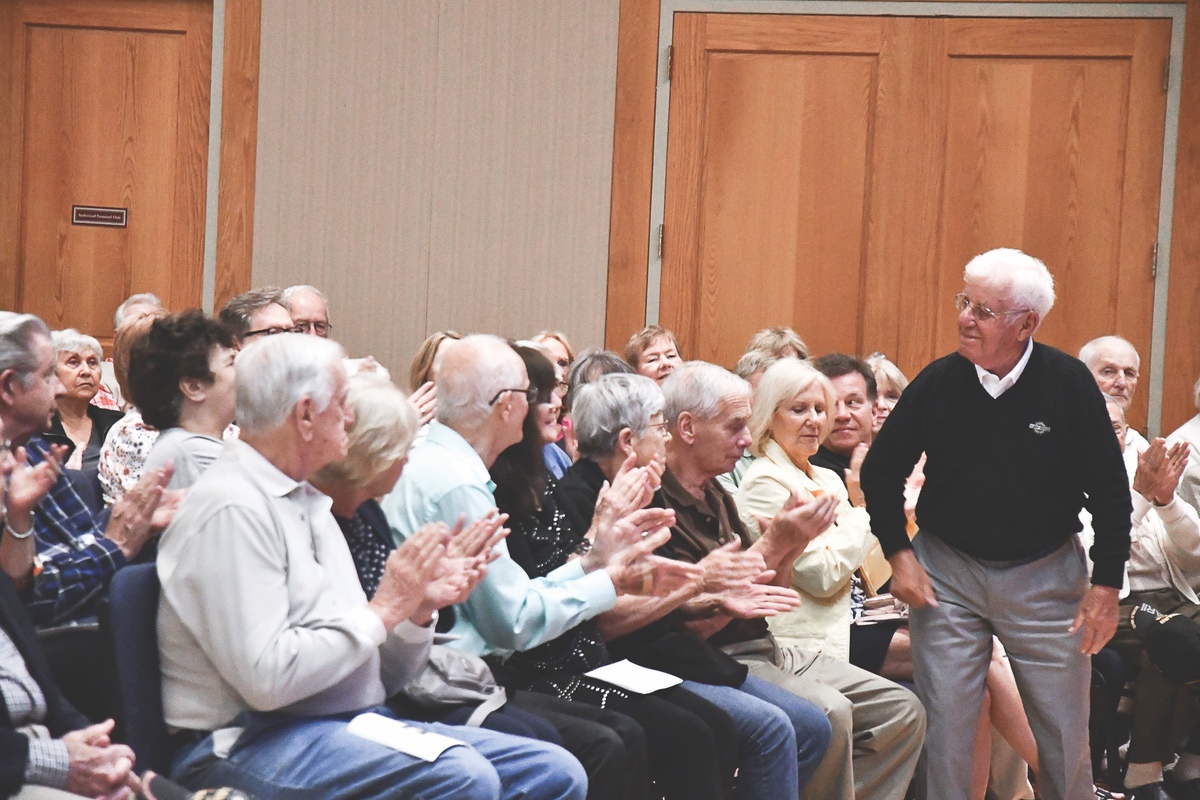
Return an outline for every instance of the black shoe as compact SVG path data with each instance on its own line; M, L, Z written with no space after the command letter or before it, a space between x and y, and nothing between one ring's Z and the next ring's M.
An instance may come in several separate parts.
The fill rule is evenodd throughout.
M1175 800L1200 800L1200 779L1195 779L1184 781L1176 780L1170 771L1165 774L1163 784L1169 796Z
M1166 792L1163 783L1157 783L1147 784L1131 789L1127 789L1127 797L1131 800L1172 800L1171 796Z

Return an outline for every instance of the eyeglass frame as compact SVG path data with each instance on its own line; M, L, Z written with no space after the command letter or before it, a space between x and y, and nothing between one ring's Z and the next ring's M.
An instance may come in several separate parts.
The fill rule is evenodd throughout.
M955 295L952 301L959 313L969 308L974 319L979 323L985 323L999 317L1027 313L1034 309L1025 309L1002 311L994 311L979 301L971 301L966 293L960 292Z
M242 335L242 340L255 336L266 335L268 336L286 333L303 333L303 330L296 326L289 327L271 326L271 327L249 331Z
M522 394L526 397L528 403L532 404L536 402L540 389L532 384L525 388L507 388L499 390L488 403L489 407L494 406L505 393L514 392Z
M332 331L334 326L330 323L326 321L302 321L294 324L293 332L306 333L310 327L315 335L322 336L326 336Z

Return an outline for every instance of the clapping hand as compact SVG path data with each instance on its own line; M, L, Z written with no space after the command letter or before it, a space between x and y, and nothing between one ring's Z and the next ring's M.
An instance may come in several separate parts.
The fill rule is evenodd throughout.
M757 580L765 570L765 562L761 554L755 551L741 551L741 541L735 540L711 552L697 563L704 568L703 591L711 593L719 593L736 588L740 588Z
M749 582L723 592L719 597L719 608L725 613L735 618L748 619L767 617L793 610L799 606L801 602L798 592L790 588L771 584L775 575L774 571L768 570L761 573L754 582Z
M437 414L437 393L435 383L427 381L409 396L409 400L417 410L420 423L423 426L433 421Z
M1161 506L1170 503L1173 498L1180 479L1188 463L1189 448L1186 442L1179 442L1168 448L1164 439L1160 437L1154 439L1146 450L1138 455L1138 465L1133 482L1133 489L1148 500Z
M442 523L431 523L424 526L389 555L380 584L368 606L378 616L389 631L416 613L425 604L427 587L439 577L451 531Z

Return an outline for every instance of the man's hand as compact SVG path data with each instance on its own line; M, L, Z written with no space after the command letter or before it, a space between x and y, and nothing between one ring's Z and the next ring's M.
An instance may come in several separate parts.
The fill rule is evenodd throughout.
M911 549L903 549L889 558L893 573L891 581L891 595L913 608L936 607L938 603L928 576Z
M55 483L61 473L62 464L68 448L64 445L52 445L47 452L44 460L35 467L28 467L26 449L22 447L17 448L13 467L8 479L5 507L9 523L12 527L20 532L27 531L32 523L33 510Z
M445 557L440 560L435 578L425 585L423 600L411 617L414 624L423 626L428 624L439 609L465 602L473 589L487 574L487 561L482 558L451 558Z
M1180 442L1168 449L1164 438L1159 437L1152 440L1149 447L1138 455L1138 466L1134 476L1132 488L1147 500L1161 506L1170 503L1173 499L1180 479L1187 465L1188 457L1188 446L1186 442Z
M770 581L774 576L770 570L760 576L757 582L744 585L726 592L719 596L719 607L722 612L736 618L748 619L769 617L796 609L802 603L799 595L794 589L771 584Z
M641 544L649 533L660 528L669 528L675 521L674 510L650 508L635 511L618 519L612 524L597 529L592 548L580 558L580 565L585 573L605 568L616 561L627 548Z
M493 509L470 525L465 525L465 515L460 515L455 527L451 529L446 551L447 558L485 559L485 563L490 563L499 557L500 553L494 549L511 531L503 526L510 516L506 514L499 514L497 509Z
M735 540L711 552L697 563L704 568L704 580L703 591L710 593L719 593L737 587L741 587L757 579L766 569L764 559L760 553L753 551L741 551L741 541Z
M424 526L408 540L391 552L386 562L383 576L375 594L368 606L381 620L388 632L413 615L426 599L425 589L438 577L450 532L443 523L431 523Z
M435 383L427 381L423 384L408 398L417 410L421 426L428 424L437 416L437 395Z
M65 734L62 739L67 748L70 761L65 789L69 792L90 797L100 797L105 796L115 798L130 797L126 786L134 761L134 753L129 747L119 744L112 744L109 737L114 724L111 719L93 726Z
M698 565L652 555L653 551L670 540L669 528L660 528L647 536L643 541L626 549L606 568L618 594L626 594L665 597L690 586L693 592L699 592L703 579L704 569Z
M161 528L155 530L153 526L155 513L163 496L166 486L174 472L173 463L149 472L114 504L105 536L115 544L128 559L134 558L142 548ZM172 516L179 501L177 499L168 504L169 512Z
M1080 651L1088 656L1097 654L1112 637L1117 629L1119 613L1119 592L1118 588L1092 584L1083 598L1069 632L1083 631L1081 640Z
M846 487L851 505L855 507L865 507L865 497L861 488L861 468L870 447L867 443L859 443L852 452L849 469L844 470Z

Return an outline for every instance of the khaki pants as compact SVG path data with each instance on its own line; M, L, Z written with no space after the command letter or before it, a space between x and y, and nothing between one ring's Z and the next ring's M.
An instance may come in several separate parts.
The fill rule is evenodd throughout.
M831 722L832 734L828 752L803 795L810 800L902 800L910 783L921 751L925 728L925 712L914 694L895 683L840 660L794 647L779 647L769 638L727 647L726 651L748 666L751 673L822 707Z

